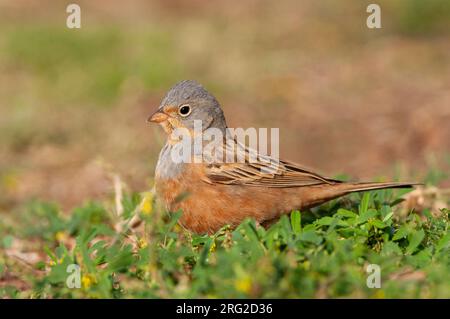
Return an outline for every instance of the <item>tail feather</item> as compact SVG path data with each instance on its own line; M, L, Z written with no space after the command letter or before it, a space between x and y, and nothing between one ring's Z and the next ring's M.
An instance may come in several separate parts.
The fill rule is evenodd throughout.
M299 188L302 192L302 203L301 208L310 208L321 204L332 199L347 195L354 192L370 191L391 188L412 188L413 186L422 185L419 183L391 182L359 182L355 183L351 182L343 182L330 185L323 184L316 187L306 190Z
M416 183L394 182L359 182L357 183L344 183L340 184L338 188L339 188L346 193L366 191L383 189L392 188L411 188L414 186L421 185L420 183Z

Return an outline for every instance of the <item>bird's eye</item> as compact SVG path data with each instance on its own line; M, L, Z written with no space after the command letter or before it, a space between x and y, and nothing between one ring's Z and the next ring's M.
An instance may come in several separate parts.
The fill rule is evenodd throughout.
M181 116L185 117L189 115L191 112L191 107L189 105L185 104L185 105L180 106L178 112Z

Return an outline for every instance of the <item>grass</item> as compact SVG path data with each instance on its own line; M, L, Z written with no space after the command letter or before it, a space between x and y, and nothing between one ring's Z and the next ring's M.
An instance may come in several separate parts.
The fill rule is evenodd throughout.
M213 235L192 235L178 226L177 221L181 213L166 214L157 207L150 193L126 195L118 208L123 211L119 218L112 203L88 203L76 209L67 217L53 203L31 202L22 212L21 227L9 227L7 222L0 227L9 234L3 237L0 258L1 297L14 298L225 298L333 298L337 297L400 298L450 298L449 275L449 210L443 209L437 217L426 210L420 215L412 213L400 218L398 194L388 190L355 195L349 200L333 201L310 212L294 211L266 230L258 226L251 220L246 220L235 230L225 227ZM366 269L369 264L379 265L381 270L381 288L368 288L366 282L368 275ZM14 253L15 247L25 243L39 253L38 261L28 262L24 256ZM80 265L80 289L66 287L71 263Z

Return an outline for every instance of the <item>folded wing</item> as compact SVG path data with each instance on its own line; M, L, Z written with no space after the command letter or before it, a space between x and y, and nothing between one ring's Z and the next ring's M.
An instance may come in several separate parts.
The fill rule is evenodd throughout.
M223 161L214 161L206 166L206 177L204 181L211 184L240 185L283 188L284 187L298 187L323 184L333 184L342 183L340 181L324 177L305 168L297 164L282 160L278 160L266 155L259 154L254 150L235 142L225 144L223 148L224 155L221 159L232 159L234 161L228 160L228 163Z

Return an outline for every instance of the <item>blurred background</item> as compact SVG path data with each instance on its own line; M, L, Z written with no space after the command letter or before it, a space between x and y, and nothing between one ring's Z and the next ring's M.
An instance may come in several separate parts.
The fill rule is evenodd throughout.
M382 13L382 29L368 29L366 6L374 1L296 1L199 1L7 1L0 2L0 210L4 211L35 198L56 201L66 210L89 199L103 198L112 192L111 174L118 174L132 192L150 189L157 156L164 141L163 130L145 121L171 86L181 79L196 79L217 96L225 111L230 127L280 127L280 155L331 176L345 173L354 179L397 178L422 180L433 171L449 172L450 135L450 2L446 0L378 0ZM66 7L72 2L81 6L81 29L68 29ZM441 184L448 187L448 179Z

